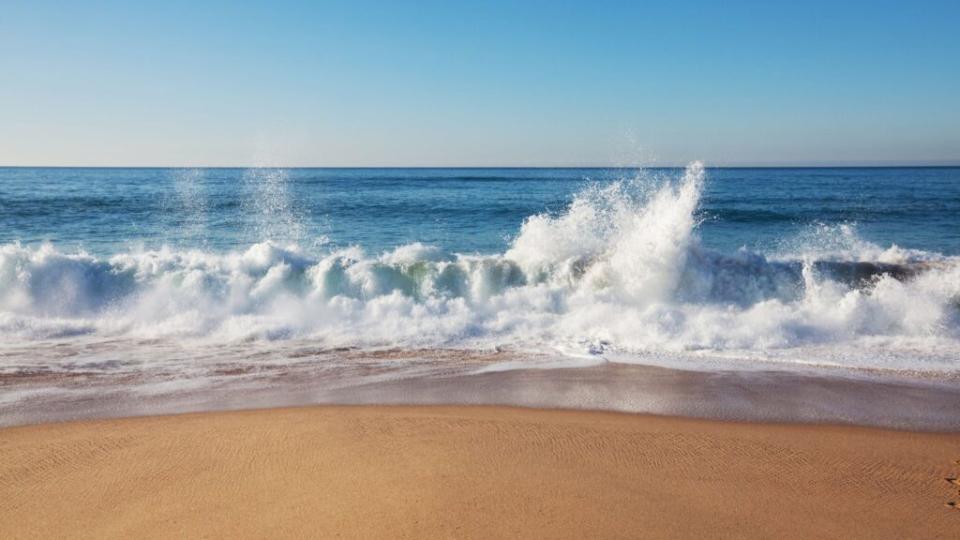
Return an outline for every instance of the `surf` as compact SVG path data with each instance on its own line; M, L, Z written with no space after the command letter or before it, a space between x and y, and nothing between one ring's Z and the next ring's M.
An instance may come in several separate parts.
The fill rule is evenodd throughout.
M532 214L523 223L504 252L485 255L445 251L435 246L415 242L372 255L359 246L306 251L298 241L259 240L243 250L181 249L134 249L101 258L81 251L66 252L49 243L33 247L15 242L0 246L0 335L10 344L84 337L93 339L190 340L207 343L310 341L324 347L477 348L508 347L591 355L626 361L668 357L738 357L744 362L783 360L867 367L951 371L957 368L949 358L960 350L960 266L955 258L891 246L884 248L859 239L853 227L820 228L785 253L770 255L744 249L725 253L703 246L698 235L701 200L707 178L703 164L693 163L676 177L637 176L588 186L576 194L564 211ZM291 203L275 171L260 189L257 211L271 218L259 232L269 237L273 229L301 239L305 229L291 226ZM186 183L179 196L194 197ZM198 218L187 225L196 229L204 226Z

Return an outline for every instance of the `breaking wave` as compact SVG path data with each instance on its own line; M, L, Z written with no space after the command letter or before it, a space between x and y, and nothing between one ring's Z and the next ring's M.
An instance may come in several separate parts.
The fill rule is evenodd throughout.
M741 358L917 370L955 370L960 346L960 263L954 258L893 247L883 248L858 239L852 226L816 227L775 257L745 250L723 253L703 247L697 239L698 207L704 180L703 166L695 162L678 178L656 183L628 180L590 187L577 195L564 213L529 216L505 253L493 255L450 254L417 242L374 256L357 247L310 255L296 246L263 241L236 253L172 249L119 253L107 258L60 251L50 244L33 247L13 243L0 246L0 337L20 343L77 336L224 341L308 339L328 347L515 347L641 360L672 354L734 355Z

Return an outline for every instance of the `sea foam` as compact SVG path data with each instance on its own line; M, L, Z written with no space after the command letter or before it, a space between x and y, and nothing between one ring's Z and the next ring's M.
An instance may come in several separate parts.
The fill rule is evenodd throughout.
M724 359L725 364L774 362L921 371L956 371L960 350L960 265L956 259L892 246L883 248L859 239L853 226L816 227L775 257L746 250L724 253L705 248L698 240L698 207L705 180L703 165L694 162L679 177L655 183L634 178L590 187L577 194L563 213L528 216L506 253L490 255L449 253L419 242L374 255L357 246L309 254L296 245L262 241L239 251L180 250L171 248L122 252L102 259L82 252L62 252L52 245L30 246L13 243L0 246L0 335L9 345L74 337L195 340L209 344L254 341L310 340L323 347L482 348L510 347L584 354L623 362L696 356ZM287 205L287 201L266 197L271 205Z

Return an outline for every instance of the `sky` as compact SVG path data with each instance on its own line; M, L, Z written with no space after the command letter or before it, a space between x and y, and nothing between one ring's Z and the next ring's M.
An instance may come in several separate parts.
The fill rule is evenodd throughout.
M632 2L597 1L377 2L46 2L0 0L0 165L115 166L674 166L698 159L710 165L837 165L960 164L960 1L822 1Z

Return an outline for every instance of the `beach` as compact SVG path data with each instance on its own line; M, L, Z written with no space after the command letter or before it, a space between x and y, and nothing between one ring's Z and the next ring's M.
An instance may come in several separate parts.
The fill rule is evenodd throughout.
M960 243L956 239L960 169L709 169L694 161L685 168L656 169L178 169L0 169L0 378L0 538L665 538L945 538L960 535L960 491L950 480L960 474ZM916 204L903 208L905 187ZM874 216L860 226L847 217Z
M636 414L482 406L315 406L38 424L0 429L0 536L7 538L317 537L362 538L635 537L948 538L960 531L960 512L946 504L958 499L957 487L945 480L960 474L960 434L921 433L839 425L734 422Z
M252 2L231 3L8 2L0 19L0 292L0 540L107 539L417 539L960 539L960 128L958 69L960 2L899 3L641 2Z

